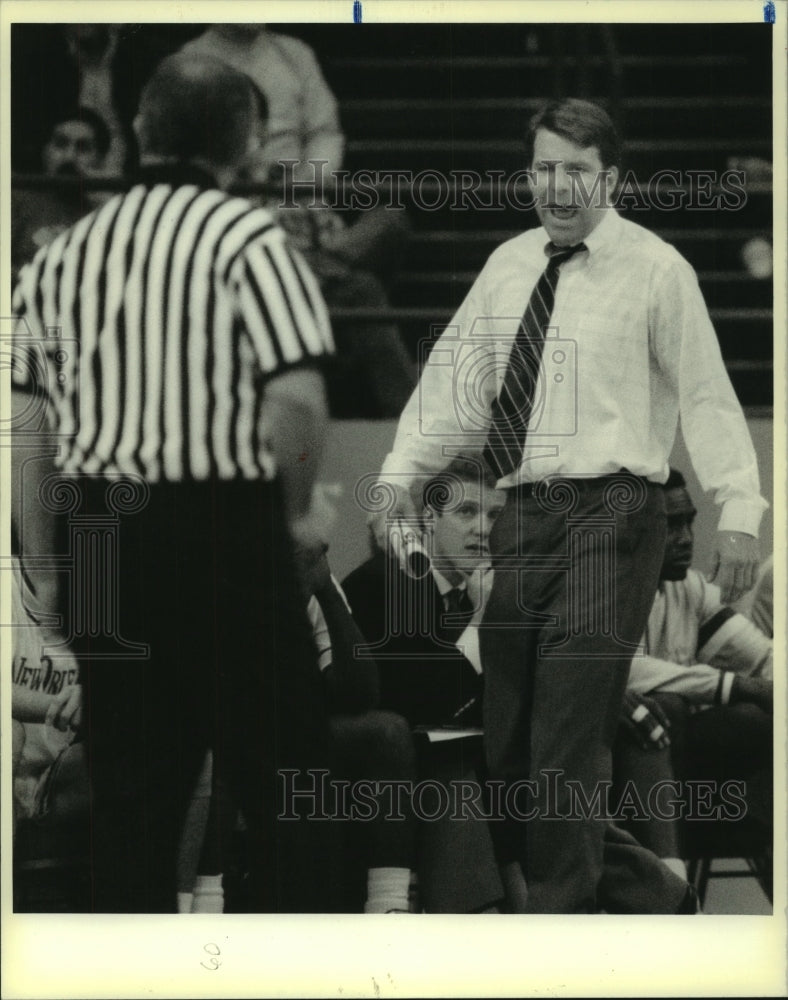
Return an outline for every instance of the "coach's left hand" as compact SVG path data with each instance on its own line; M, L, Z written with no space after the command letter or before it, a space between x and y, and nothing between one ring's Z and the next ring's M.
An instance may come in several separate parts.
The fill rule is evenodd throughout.
M712 562L712 569L708 579L719 586L723 603L734 603L754 586L760 559L758 540L747 533L735 531L717 531L716 548Z

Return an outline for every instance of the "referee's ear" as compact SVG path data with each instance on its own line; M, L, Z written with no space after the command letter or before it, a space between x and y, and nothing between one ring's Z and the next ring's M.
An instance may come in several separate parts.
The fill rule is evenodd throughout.
M137 114L132 121L132 129L137 142L138 148L142 148L143 130L143 122L140 114Z

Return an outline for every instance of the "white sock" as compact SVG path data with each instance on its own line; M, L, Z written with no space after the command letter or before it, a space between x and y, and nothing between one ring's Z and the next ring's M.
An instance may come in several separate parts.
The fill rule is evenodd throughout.
M179 914L190 913L192 912L193 893L189 892L177 892L177 911Z
M198 875L195 882L194 897L191 909L191 913L223 913L223 897L222 874L215 875Z
M392 910L409 911L409 901L408 897L411 873L407 868L386 867L368 869L367 888L367 899L364 909L364 913L385 913Z
M685 862L679 858L669 857L671 858L661 858L662 862L675 874L686 881L687 877L687 870Z

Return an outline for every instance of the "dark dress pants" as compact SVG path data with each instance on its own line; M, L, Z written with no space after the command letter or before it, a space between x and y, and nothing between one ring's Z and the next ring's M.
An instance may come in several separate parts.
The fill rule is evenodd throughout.
M661 487L623 474L594 480L562 480L535 491L513 489L491 535L495 577L482 628L481 645L485 671L485 740L490 777L510 785L524 779L536 782L531 793L518 801L518 813L532 818L522 821L515 816L496 828L496 848L501 861L519 860L528 885L528 911L548 913L592 912L601 906L616 912L676 912L687 886L624 832L609 826L602 811L578 809L578 794L591 804L598 790L603 796L612 776L611 752L633 651L642 636L655 593L664 549L666 525ZM650 886L643 882L649 871L654 879Z
M84 602L88 618L94 604L115 593L117 600L111 616L117 647L125 643L143 644L148 650L140 657L138 646L111 659L95 656L99 644L86 628L77 644L86 680L87 740L93 797L92 826L93 909L98 912L173 912L175 904L176 853L186 809L208 746L214 749L214 762L250 829L251 908L262 912L322 910L320 827L305 821L280 822L282 786L277 769L326 766L326 726L312 640L294 571L279 492L274 484L235 482L151 486L142 498L115 512L116 542L113 558L96 559L87 578L94 583ZM106 510L106 482L81 480L90 505Z

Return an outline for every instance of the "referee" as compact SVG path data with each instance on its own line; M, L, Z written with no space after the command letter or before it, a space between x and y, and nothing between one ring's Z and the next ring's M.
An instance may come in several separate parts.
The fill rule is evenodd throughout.
M69 623L86 684L86 733L93 793L91 816L93 909L98 912L173 912L175 905L175 857L186 806L208 746L251 830L252 907L260 912L321 910L321 853L313 839L321 824L277 822L281 791L276 769L324 765L325 728L315 656L292 562L291 538L311 536L311 494L326 418L320 362L333 351L328 319L315 280L268 213L225 193L256 140L254 96L247 77L211 58L175 55L162 62L143 91L135 126L142 155L139 181L56 239L23 270L15 292L16 334L15 392L43 394L57 447L53 464L79 498L71 519L97 518L115 526L116 546L94 554L87 593L71 594ZM23 558L52 555L38 490L27 480L16 513ZM94 628L75 628L80 623L111 622L115 643L129 654L106 659ZM106 606L117 591L117 614Z

